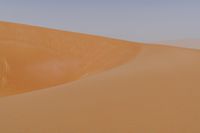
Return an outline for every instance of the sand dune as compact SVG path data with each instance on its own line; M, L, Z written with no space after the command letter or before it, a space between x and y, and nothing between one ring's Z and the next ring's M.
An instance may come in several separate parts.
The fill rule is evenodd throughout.
M91 36L76 33L68 32L64 32L60 31L22 25L2 22L0 25L0 70L4 71L0 76L5 79L0 81L1 86L0 95L6 95L29 91L44 88L51 86L60 84L79 79L79 78L106 70L127 62L131 59L136 56L139 51L142 44L133 43L109 39L101 37ZM8 70L4 70L6 66Z
M181 40L174 40L168 41L158 42L161 44L169 45L174 46L188 48L196 49L200 49L200 39L183 39Z
M7 45L1 42L1 50L0 55L4 57L1 61L0 69L3 73L2 79L8 79L9 82L1 81L2 88L10 85L9 91L4 90L0 91L1 95L17 94L0 98L0 132L7 133L108 133L196 133L200 132L200 106L199 102L200 98L200 85L199 81L200 77L200 51L196 50L163 46L155 45L147 45L116 40L99 37L67 32L54 31L46 29L26 26L22 25L8 24L3 23L1 27L7 27L19 29L24 29L20 32L26 43L36 40L36 42L32 42L33 46L20 47L15 45L17 40L12 39L19 34L11 35L11 33L6 34L11 36L8 40L14 40L12 45ZM13 75L13 79L17 78L19 80L11 82L12 78L9 79L9 73L12 69L11 64L15 65L19 68L22 66L27 67L37 64L41 68L40 63L48 62L45 69L29 69L28 73L23 69L15 69L17 76ZM55 63L67 62L62 68L60 74L56 75L58 70L54 68L52 73L51 59L55 60L62 59ZM53 40L53 47L52 51L59 47L57 54L53 54L50 50L44 49L43 46L48 39ZM21 75L17 73L18 71L29 78L35 80L25 84L21 79ZM81 62L80 64L73 64L74 58ZM65 41L71 34L72 42ZM33 85L39 81L43 83L36 86ZM86 63L87 69L83 71L82 68ZM33 76L38 70L40 75ZM15 58L11 56L10 52L15 54ZM90 75L81 78L85 73ZM49 74L45 77L40 79L44 74ZM54 85L66 82L65 84L54 86ZM75 78L71 79L77 71ZM86 39L88 43L82 43ZM25 91L30 91L26 93L20 93ZM37 32L31 36L32 32ZM32 91L39 88L41 90ZM72 47L72 51L68 50ZM24 47L24 51L20 50Z

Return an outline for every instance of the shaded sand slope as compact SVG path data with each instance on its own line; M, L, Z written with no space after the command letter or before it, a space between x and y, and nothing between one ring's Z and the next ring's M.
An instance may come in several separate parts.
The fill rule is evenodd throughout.
M200 121L200 84L199 80L200 76L200 51L194 50L152 45L154 46L143 46L139 54L135 59L124 65L108 71L73 82L69 84L18 95L0 98L0 132L7 133L80 133L199 133L200 129L199 125Z
M0 95L7 95L30 91L60 84L79 79L79 78L83 77L112 68L125 63L136 56L139 51L142 44L134 43L94 36L62 31L52 30L44 28L10 23L0 22Z

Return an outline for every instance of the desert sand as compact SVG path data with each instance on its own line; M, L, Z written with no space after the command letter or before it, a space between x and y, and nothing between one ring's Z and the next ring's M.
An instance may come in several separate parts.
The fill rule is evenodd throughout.
M0 85L0 132L5 133L200 133L200 128L199 124L200 122L200 54L199 50L157 45L147 45L140 43L131 42L77 33L54 30L38 27L2 22L0 25L0 55L1 59L0 64L1 78Z

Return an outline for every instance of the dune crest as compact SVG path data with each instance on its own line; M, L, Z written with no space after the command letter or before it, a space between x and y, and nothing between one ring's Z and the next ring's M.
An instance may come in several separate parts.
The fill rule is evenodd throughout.
M137 55L143 45L141 44L123 41L101 37L82 34L78 33L68 32L61 31L38 27L23 25L19 24L0 22L0 58L7 60L5 65L5 61L1 63L2 68L1 68L4 72L0 74L1 80L1 86L0 95L7 95L45 88L69 82L87 76L103 71L110 69L125 63L132 59ZM6 79L4 73L5 73L6 66L9 66L10 68L9 72L6 72Z

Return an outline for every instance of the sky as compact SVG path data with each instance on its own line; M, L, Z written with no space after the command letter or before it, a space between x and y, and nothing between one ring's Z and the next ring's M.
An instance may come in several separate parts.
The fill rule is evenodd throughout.
M187 39L200 39L200 0L0 0L0 21L14 22L47 27L51 28L97 35L104 36L126 40L135 41L151 42L162 41Z

